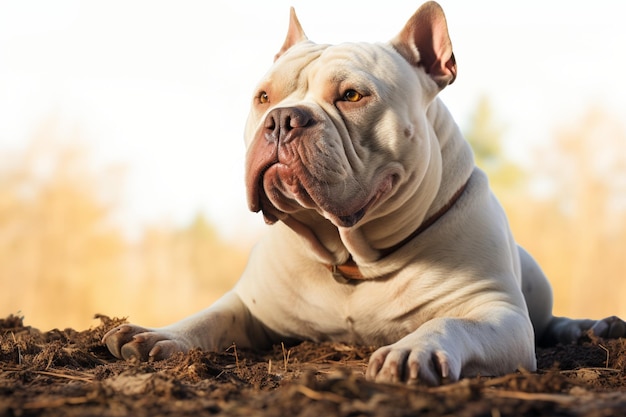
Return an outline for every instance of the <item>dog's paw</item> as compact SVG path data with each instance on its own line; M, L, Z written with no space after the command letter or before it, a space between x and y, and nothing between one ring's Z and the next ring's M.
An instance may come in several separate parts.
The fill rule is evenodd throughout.
M402 382L410 384L424 383L432 386L444 383L457 381L460 377L461 367L460 361L442 349L432 348L415 348L391 345L379 349L373 353L370 359L366 373L366 378L375 382L396 383Z
M191 347L184 341L172 334L148 329L134 325L126 324L117 327L111 330L104 335L103 340L110 352L116 357L120 359L130 360L133 359L143 361L166 359L173 354L179 352L187 352Z
M611 316L606 318L596 321L594 325L590 329L594 335L599 337L612 339L617 338L626 337L626 323L617 316Z
M572 319L565 317L554 317L540 340L540 345L545 346L551 346L560 343L566 344L579 342L588 332L597 337L610 339L615 338L626 337L626 322L615 316L611 316L600 320L582 319Z

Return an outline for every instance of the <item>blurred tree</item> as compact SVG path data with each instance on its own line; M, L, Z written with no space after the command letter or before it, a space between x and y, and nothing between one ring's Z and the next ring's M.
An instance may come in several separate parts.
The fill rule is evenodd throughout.
M216 257L221 243L214 228L208 222L203 214L198 213L189 226L179 232L180 243L185 247L188 264L191 274L196 282L202 284L211 279L219 280L219 277L212 276L214 271L214 266L219 260L210 258Z
M198 287L207 290L224 292L231 288L242 272L247 258L247 253L238 248L234 244L224 241L202 213L198 213L188 226L180 230L177 234L179 250L182 250L184 254L181 261L186 264L193 281Z
M149 323L167 323L174 318L181 318L206 307L232 287L243 271L248 253L236 245L223 240L203 214L198 213L190 223L182 227L167 225L154 226L147 228L133 258L139 267L134 269L134 275L138 278L134 283L134 292L140 294L150 293L150 297L138 297L134 304L147 319Z
M568 308L579 315L581 311L597 316L616 313L622 303L622 294L626 288L623 277L626 270L626 232L626 134L622 125L599 108L591 108L576 124L560 130L556 133L552 149L542 150L538 156L536 173L550 190L549 199L555 202L552 217L561 217L567 222L556 230L554 225L547 225L543 232L560 237L554 244L558 251L546 266L555 264L555 280L563 280L565 284L561 290L569 295Z
M100 312L111 315L130 316L139 323L165 324L205 307L232 287L244 268L248 253L239 246L223 240L204 216L199 213L191 223L181 228L165 225L152 225L145 227L142 239L137 243L127 242L114 220L118 209L118 193L122 189L123 171L116 167L98 167L93 163L78 130L68 132L56 118L52 117L40 125L30 143L19 151L2 150L0 169L0 301L3 314L22 312L29 323L40 327L67 326L82 327L89 323L94 313Z
M533 165L526 171L505 157L502 147L503 128L495 122L493 110L488 98L481 98L464 134L474 149L477 164L487 172L493 189L505 209L515 237L538 261L553 284L556 314L597 317L613 314L626 315L626 307L621 299L626 290L626 282L623 278L626 268L626 161L626 134L622 125L599 108L592 108L573 125L556 132L554 139L537 150Z
M117 185L116 176L90 170L85 149L80 147L76 140L63 141L59 139L60 131L56 120L50 119L40 127L33 140L24 151L4 156L0 174L0 281L4 290L1 303L4 309L19 310L50 316L58 315L69 322L92 316L94 312L90 307L101 292L109 288L111 281L119 277L120 257L123 250L123 239L111 223L111 212L114 202L103 200L101 192ZM108 195L116 194L112 190Z
M482 96L478 102L475 110L464 133L465 137L472 147L477 166L484 170L487 174L494 192L501 197L506 193L519 192L518 188L522 183L524 176L522 169L508 158L503 150L503 138L505 130L503 126L497 123L491 103L487 96Z

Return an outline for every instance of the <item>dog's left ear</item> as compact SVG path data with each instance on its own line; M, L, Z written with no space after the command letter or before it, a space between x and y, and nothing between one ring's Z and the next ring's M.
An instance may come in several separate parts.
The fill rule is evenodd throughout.
M409 20L399 34L391 41L391 45L413 66L421 66L437 84L441 90L456 79L457 68L448 31L445 15L440 5L433 0L422 5Z
M294 45L300 42L308 40L303 30L295 12L295 10L292 6L290 9L290 18L288 32L284 43L279 52L275 55L274 60L275 61Z

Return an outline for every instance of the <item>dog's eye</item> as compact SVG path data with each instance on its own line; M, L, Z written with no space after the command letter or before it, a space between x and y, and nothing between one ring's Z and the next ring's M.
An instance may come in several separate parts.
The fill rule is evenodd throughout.
M260 92L257 98L259 103L262 104L268 103L269 102L269 98L268 94L264 91Z
M363 97L363 95L356 91L352 89L349 89L344 93L343 98L344 101L352 102L356 102L360 101Z

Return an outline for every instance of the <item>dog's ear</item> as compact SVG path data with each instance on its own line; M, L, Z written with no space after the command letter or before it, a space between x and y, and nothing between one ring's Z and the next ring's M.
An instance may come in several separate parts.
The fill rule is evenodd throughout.
M391 41L391 45L414 66L421 66L437 84L441 90L456 79L457 68L448 31L446 19L442 7L433 0L422 5L409 20L399 34Z
M295 12L295 10L292 6L290 9L290 18L288 32L284 43L279 52L275 55L274 60L275 61L294 45L300 42L308 40L303 30Z

